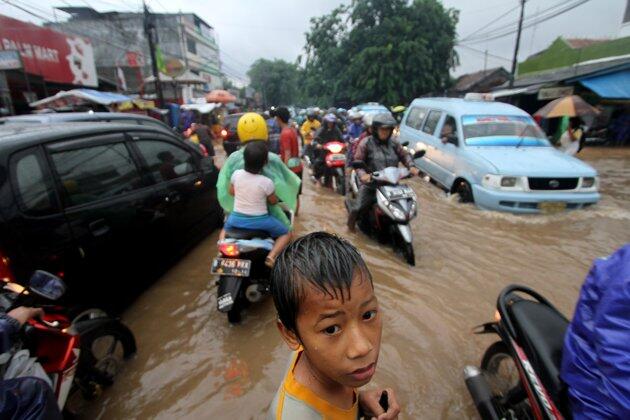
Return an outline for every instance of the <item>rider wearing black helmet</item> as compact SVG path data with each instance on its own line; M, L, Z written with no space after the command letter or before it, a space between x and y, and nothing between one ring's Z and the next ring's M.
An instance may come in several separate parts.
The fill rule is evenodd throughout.
M392 166L396 167L400 162L407 167L413 175L418 175L419 171L413 164L412 158L397 141L391 138L397 123L391 114L383 113L374 116L372 122L372 134L361 141L357 147L354 156L354 161L361 161L365 163L366 169L356 169L357 175L362 183L356 203L351 208L348 219L348 227L350 231L354 231L355 224L358 217L362 212L370 208L375 200L375 188L369 184L371 177L371 173Z

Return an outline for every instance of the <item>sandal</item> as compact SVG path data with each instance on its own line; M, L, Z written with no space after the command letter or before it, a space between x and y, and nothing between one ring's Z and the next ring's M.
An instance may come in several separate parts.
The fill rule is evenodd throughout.
M268 255L265 259L265 265L270 268L274 268L273 267L275 263L275 257Z

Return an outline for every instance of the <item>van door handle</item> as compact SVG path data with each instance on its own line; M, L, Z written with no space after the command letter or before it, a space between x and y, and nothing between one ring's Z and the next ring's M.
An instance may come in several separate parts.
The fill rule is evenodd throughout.
M99 219L90 223L89 223L88 227L90 231L94 237L99 237L105 235L110 232L110 228L105 219Z

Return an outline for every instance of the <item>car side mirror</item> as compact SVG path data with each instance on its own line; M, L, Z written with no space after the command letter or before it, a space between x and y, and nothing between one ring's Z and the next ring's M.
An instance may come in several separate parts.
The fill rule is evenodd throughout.
M355 169L366 169L367 167L365 163L365 162L357 160L356 160L352 162L351 166Z
M417 150L413 155L413 160L418 159L424 156L426 152L426 150Z
M65 294L66 286L62 279L48 272L40 270L36 270L32 275L29 282L29 289L36 294L50 300L57 300Z
M400 144L404 147L407 147L409 145L409 141L405 141Z

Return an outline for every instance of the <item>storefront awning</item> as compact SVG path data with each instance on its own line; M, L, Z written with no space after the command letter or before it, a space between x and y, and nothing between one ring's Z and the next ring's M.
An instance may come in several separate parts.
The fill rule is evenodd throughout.
M607 99L630 99L630 69L593 77L580 79L579 82L586 87L594 92L601 97Z

